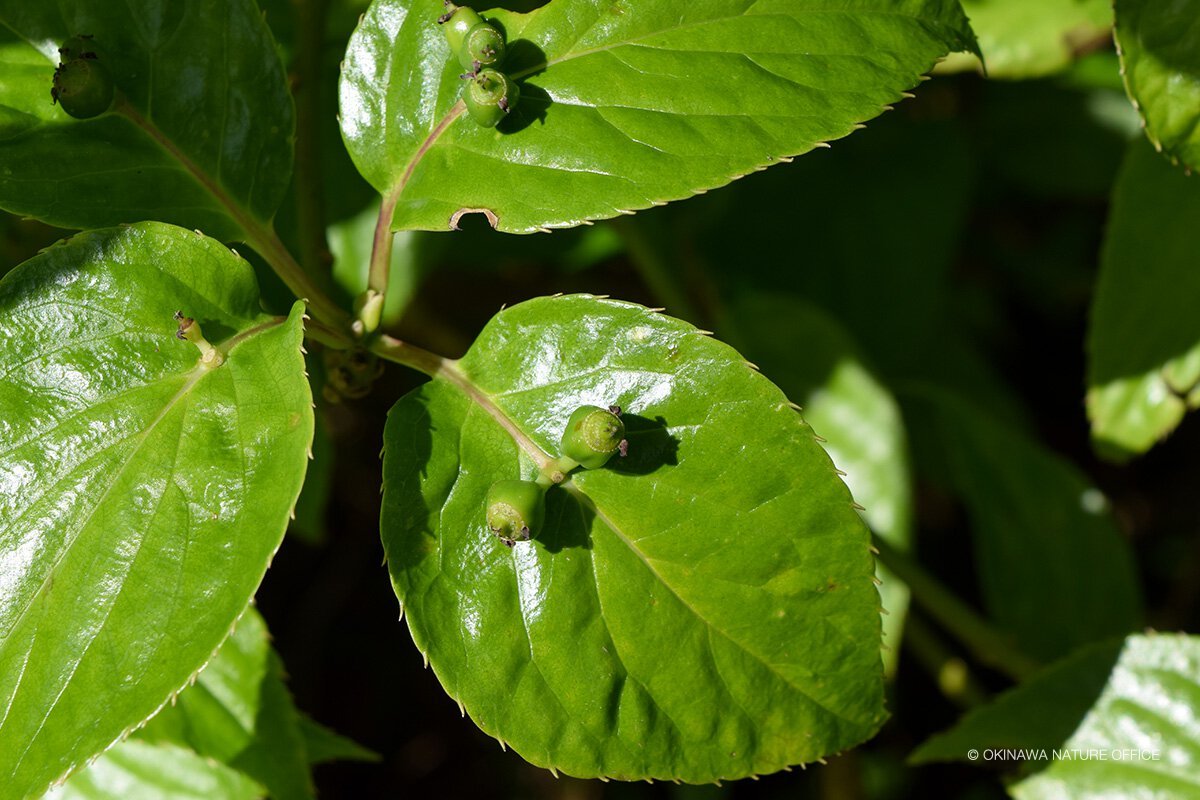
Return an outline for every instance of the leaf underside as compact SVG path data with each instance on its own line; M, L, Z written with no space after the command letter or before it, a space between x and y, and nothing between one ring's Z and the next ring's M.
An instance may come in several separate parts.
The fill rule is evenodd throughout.
M845 749L871 736L883 720L879 604L867 534L827 456L781 392L749 367L736 352L684 323L631 304L573 295L529 301L500 313L455 368L466 382L437 379L396 403L385 430L383 536L390 573L414 639L447 690L482 728L534 763L576 775L709 781L769 772ZM510 549L486 530L484 496L494 480L532 476L536 467L500 422L516 427L529 446L552 453L570 412L583 403L623 407L630 446L629 458L571 476L568 486L549 490L544 531Z

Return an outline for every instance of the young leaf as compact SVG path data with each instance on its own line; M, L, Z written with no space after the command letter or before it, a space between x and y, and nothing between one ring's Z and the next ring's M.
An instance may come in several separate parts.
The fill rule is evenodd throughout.
M989 78L1028 79L1052 74L1068 67L1079 54L1107 41L1112 22L1112 5L1110 0L963 0L962 4L977 37ZM953 56L939 72L979 66L977 60L966 54Z
M200 755L188 749L167 743L156 744L137 739L130 739L119 744L103 754L85 770L73 776L63 785L44 795L44 800L256 800L264 796L262 788L248 777L231 768Z
M1126 90L1143 117L1147 135L1152 143L1174 161L1193 169L1200 169L1200 0L1178 0L1166 3L1153 0L1115 0L1116 40L1121 56Z
M1089 346L1087 409L1097 450L1117 461L1148 450L1178 425L1189 408L1200 403L1194 391L1200 383L1200 317L1196 313L1195 297L1200 296L1200 259L1195 221L1200 218L1200 178L1186 176L1140 141L1130 149L1114 191L1092 312Z
M251 267L217 242L159 222L81 234L20 266L0 282L0 409L0 643L0 781L17 795L35 794L146 719L203 666L224 639L254 593L281 538L301 485L313 432L312 402L300 351L303 309L298 303L287 319L264 315ZM197 342L178 339L177 309L196 320L187 330Z
M1081 800L1099 797L1152 797L1167 800L1187 800L1200 796L1200 725L1197 721L1200 710L1200 636L1166 635L1128 636L1105 688L1080 725L1060 749L1075 753L1105 753L1108 758L1064 758L1053 761L1045 770L1009 788L1016 800Z
M1141 624L1141 600L1130 551L1117 530L1105 499L1075 467L1019 432L985 414L951 393L924 389L905 410L930 430L928 439L913 435L915 445L938 449L948 466L949 477L970 513L976 565L984 601L995 620L1015 636L1019 649L1036 658L1051 659L1067 654L1080 645L1127 633Z
M270 646L265 622L254 608L249 608L214 658L202 669L194 684L183 690L172 705L163 708L137 736L144 739L185 745L196 752L246 774L266 788L273 800L303 800L314 797L301 719L284 684L282 662Z
M0 207L64 227L85 228L156 219L196 228L226 241L246 238L245 230L266 224L273 216L287 186L292 160L293 110L284 72L267 26L253 0L143 5L73 0L52 3L0 0L0 21L20 38L0 38ZM113 111L90 120L73 120L51 102L50 88L61 42L77 34L90 34L118 91Z
M392 580L415 641L448 691L485 731L509 743L527 760L574 775L711 781L773 771L845 749L871 736L883 721L879 606L867 533L828 457L783 394L731 349L684 323L637 306L582 295L529 301L494 316L465 357L393 407L385 433L383 539ZM571 412L582 404L622 406L629 454L600 469L574 472L563 486L549 489L543 532L510 548L489 533L483 516L487 489L496 480L531 476L555 449Z
M576 225L691 196L846 135L902 97L943 54L975 46L958 3L945 0L866 0L832 7L822 0L748 3L732 0L682 4L634 0L556 0L526 15L497 10L492 15L508 37L505 70L521 84L521 103L497 130L480 127L463 114L461 70L435 21L443 5L437 0L375 0L349 43L340 90L342 128L347 147L360 171L394 208L394 228L440 230L455 226L461 212L483 212L498 230L521 232Z
M901 412L890 392L876 378L857 353L855 343L834 319L796 297L779 294L743 296L733 307L732 328L745 353L801 406L803 417L824 440L823 447L846 474L845 479L872 530L900 550L908 550L913 524L912 491L909 474L907 442ZM884 664L890 675L896 668L909 597L907 587L877 563L883 607L888 613L883 618Z

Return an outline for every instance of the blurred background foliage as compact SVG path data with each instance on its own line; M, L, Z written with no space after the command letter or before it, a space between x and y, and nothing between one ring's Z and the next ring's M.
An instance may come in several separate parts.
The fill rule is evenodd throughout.
M1084 643L1142 626L1195 631L1200 623L1200 507L1195 501L1200 424L1188 418L1165 442L1121 467L1101 460L1093 450L1084 408L1086 333L1113 184L1127 152L1145 147L1135 111L1123 91L1108 28L1108 2L965 2L990 65L987 78L967 59L951 58L909 99L846 140L691 200L579 229L522 237L495 234L478 218L457 233L398 233L386 322L391 333L457 357L500 306L554 292L593 292L663 307L734 344L797 401L843 471L873 528L1018 639L1029 655L1049 661ZM950 765L908 766L905 760L917 745L1010 681L972 660L917 607L910 614L904 585L884 574L891 721L875 740L822 766L719 787L602 783L559 778L527 764L463 719L407 638L381 559L378 532L379 445L385 412L421 376L390 368L367 399L320 405L314 461L293 529L257 596L301 709L382 755L380 763L333 763L317 768L318 786L326 797L443 796L558 798L1003 798L1003 769ZM261 0L300 97L300 125L312 118L316 136L299 138L298 152L307 154L276 226L299 253L302 237L316 237L323 263L308 265L347 300L363 289L377 202L342 148L336 120L337 67L364 0ZM6 271L64 234L39 224L3 215L0 219L0 269ZM318 195L325 226L314 229L298 194ZM263 268L266 295L285 308L287 291ZM1055 598L1063 618L1046 618L1044 599ZM314 346L310 373L320 382L320 354Z

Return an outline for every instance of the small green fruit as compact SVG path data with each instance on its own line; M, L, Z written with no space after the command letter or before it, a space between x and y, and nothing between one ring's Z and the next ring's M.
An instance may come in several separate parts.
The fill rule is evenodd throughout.
M500 480L488 489L486 518L489 529L507 545L511 547L516 541L526 541L540 528L544 515L544 489L534 482L525 480Z
M53 101L59 103L67 114L78 119L86 119L98 116L109 110L114 100L114 86L108 71L100 61L84 57L70 60L59 65L54 74L54 83L51 93Z
M464 46L468 33L475 27L483 22L479 14L469 7L456 5L448 0L445 4L447 12L438 18L438 23L442 25L444 34L452 53L461 60L461 55L464 51ZM463 65L470 68L470 61Z
M461 48L456 51L460 62L464 68L477 72L482 67L496 67L503 61L506 50L504 36L490 23L482 22L473 27L468 33Z
M469 80L463 92L463 98L470 116L480 125L486 127L495 127L517 104L520 94L519 87L506 75L494 69L484 68Z
M625 437L625 427L620 417L620 408L615 405L606 409L595 406L581 406L573 412L564 431L561 442L562 455L576 462L585 469L595 469L604 466L615 453L626 454L628 443Z
M58 51L60 55L60 62L66 62L77 59L85 59L92 60L97 59L98 55L93 34L81 34L72 37L65 41Z

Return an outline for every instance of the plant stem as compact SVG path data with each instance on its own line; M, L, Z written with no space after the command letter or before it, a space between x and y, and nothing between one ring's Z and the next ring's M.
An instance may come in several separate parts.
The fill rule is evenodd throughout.
M394 234L391 229L391 223L399 197L399 192L394 192L383 197L374 235L368 278L368 289L377 292L379 296L386 298L390 276L391 258L393 248Z
M920 615L910 613L905 621L903 644L931 676L944 696L961 708L970 708L983 704L987 699L987 695L974 678L965 662L950 650L935 631L930 627Z
M1017 681L1022 680L1038 670L1040 665L1016 649L1011 637L997 630L907 555L897 550L877 535L872 534L872 543L878 552L880 561L898 578L908 585L915 601L923 607L929 615L951 633L983 663L1000 671Z
M260 254L296 296L307 301L313 313L338 328L349 328L350 315L326 295L296 261L270 225L259 221L228 193L223 185L203 170L150 120L139 111L125 96L118 94L113 110L124 115L167 151L219 204L225 208L244 233L244 241Z
M410 367L426 374L435 380L443 380L453 385L488 414L509 434L520 449L524 451L540 470L552 469L557 462L526 435L495 403L492 397L478 386L459 369L456 361L441 356L390 336L384 334L370 340L369 349L380 358Z
M333 330L349 329L350 314L338 305L317 286L284 245L274 230L257 224L244 225L247 243L261 255L295 295L307 302L314 316L331 325ZM343 334L349 342L349 333Z
M381 358L419 371L433 378L444 377L446 372L452 367L453 361L419 347L383 333L371 341L369 349Z

